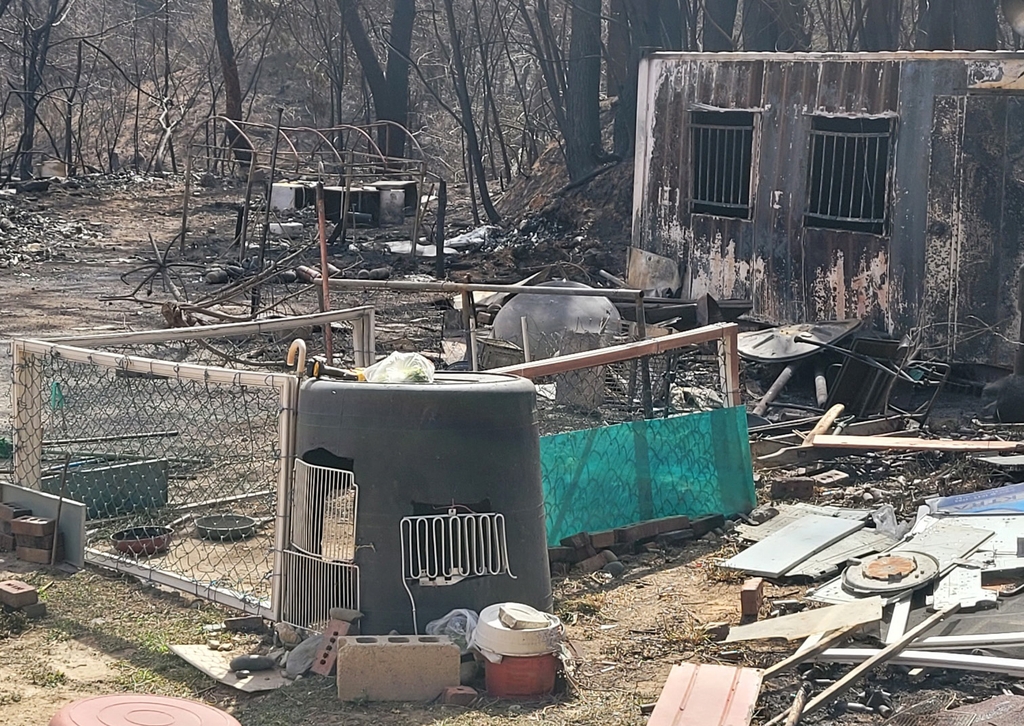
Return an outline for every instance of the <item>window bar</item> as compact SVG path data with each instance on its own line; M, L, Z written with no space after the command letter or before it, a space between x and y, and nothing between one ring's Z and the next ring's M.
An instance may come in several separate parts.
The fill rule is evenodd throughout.
M878 140L876 151L876 169L881 170L882 188L876 191L874 197L874 216L883 222L885 218L885 182L888 171L889 153L890 155L889 137L887 136ZM876 172L876 179L879 178L878 172Z
M863 159L864 171L862 178L860 211L858 216L863 219L874 219L873 209L869 209L869 203L873 208L872 198L873 200L873 175L876 169L869 162L872 150L872 146L877 143L877 138L866 138L864 141Z

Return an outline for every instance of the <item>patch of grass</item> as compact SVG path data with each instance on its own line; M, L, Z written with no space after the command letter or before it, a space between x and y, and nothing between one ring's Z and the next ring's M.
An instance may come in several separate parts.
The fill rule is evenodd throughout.
M66 684L68 680L64 672L44 666L40 666L29 672L29 682L37 686L47 688L55 688Z
M573 622L581 617L596 617L600 614L605 602L606 594L602 592L596 592L570 596L555 602L555 614L565 622Z
M20 611L8 611L0 606L0 640L5 639L23 632L28 628L28 618Z

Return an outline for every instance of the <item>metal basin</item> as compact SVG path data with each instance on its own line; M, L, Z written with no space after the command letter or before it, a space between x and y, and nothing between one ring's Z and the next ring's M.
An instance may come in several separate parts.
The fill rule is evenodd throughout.
M242 515L230 514L204 516L195 521L196 535L203 539L219 541L236 541L246 539L255 535L258 522L254 518Z
M134 527L111 534L111 540L116 550L121 553L139 555L151 555L167 551L174 532L170 527L155 526L147 527Z

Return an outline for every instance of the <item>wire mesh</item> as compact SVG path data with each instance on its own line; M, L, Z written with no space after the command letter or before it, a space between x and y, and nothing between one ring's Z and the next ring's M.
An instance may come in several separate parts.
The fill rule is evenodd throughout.
M224 596L214 598L256 613L271 606L277 494L281 464L281 387L290 377L257 376L244 379L234 371L154 362L56 346L32 352L23 343L12 367L15 381L14 445L16 482L86 504L86 548L105 563L134 571L161 571L194 592L217 592ZM152 537L164 531L172 533L167 547ZM63 488L61 475L65 458L70 462Z

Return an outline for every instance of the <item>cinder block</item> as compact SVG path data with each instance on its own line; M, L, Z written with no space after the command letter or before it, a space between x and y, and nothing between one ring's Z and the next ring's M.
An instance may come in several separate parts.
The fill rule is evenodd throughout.
M13 531L12 527L11 520L0 520L0 534L13 536Z
M601 531L590 533L590 541L595 550L599 550L606 549L616 543L616 539L615 530L605 530Z
M14 535L16 547L21 547L35 549L52 549L53 541L53 535L41 537L22 535Z
M851 478L850 475L842 471L833 469L810 476L818 485L825 487L842 485L848 483Z
M0 583L0 603L13 608L19 609L38 602L38 592L35 587L23 582L16 580L9 580Z
M701 517L692 521L691 526L694 532L695 538L700 538L716 529L720 528L724 526L724 516L719 514Z
M741 599L741 616L742 620L757 620L764 601L764 580L761 578L752 578L745 581L742 586L740 595Z
M311 670L320 675L329 676L334 668L338 653L338 639L347 635L351 626L349 622L338 620L330 620L322 636L321 643L314 660Z
M54 534L56 527L56 523L55 519L31 516L24 516L12 520L12 531L15 536L43 537Z
M449 638L440 636L349 636L338 639L337 678L339 699L345 701L361 700L378 701L430 701L438 697L446 688L460 686L460 650Z
M477 691L473 688L468 686L452 686L444 689L441 698L442 703L452 705L469 706L477 699L478 695Z
M239 616L241 617L226 618L224 621L224 628L229 631L234 632L243 632L262 633L267 631L266 623L261 616Z
M15 540L13 535L7 534L0 534L0 552L11 552L15 550Z
M809 500L814 498L817 483L815 479L807 477L795 477L791 478L773 481L771 485L771 495L773 499L790 499Z
M9 521L17 518L31 516L32 510L15 503L0 503L0 521Z
M51 564L52 547L39 549L17 546L15 550L16 556L19 560L40 564ZM63 543L58 543L56 563L64 560L64 552Z

